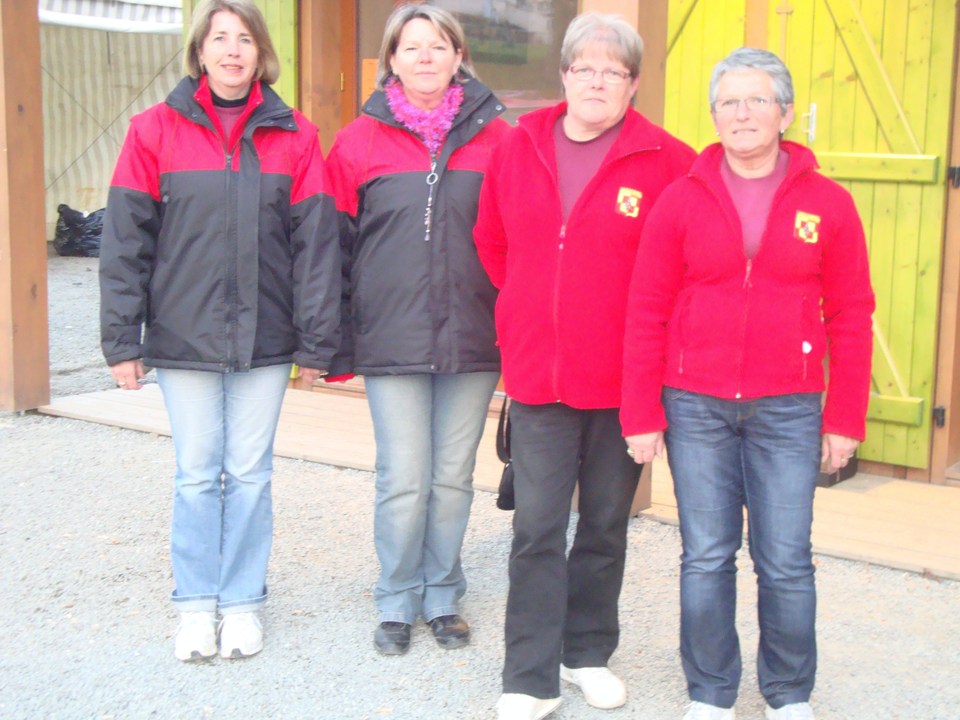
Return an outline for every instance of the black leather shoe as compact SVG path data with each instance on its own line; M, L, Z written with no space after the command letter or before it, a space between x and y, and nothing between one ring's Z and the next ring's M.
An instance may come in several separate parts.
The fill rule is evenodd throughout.
M470 630L466 621L460 615L443 615L435 618L428 623L438 644L445 649L453 649L465 646L469 643Z
M380 623L375 632L374 641L376 648L381 654L390 655L401 655L406 653L410 647L411 625L405 623L388 621Z

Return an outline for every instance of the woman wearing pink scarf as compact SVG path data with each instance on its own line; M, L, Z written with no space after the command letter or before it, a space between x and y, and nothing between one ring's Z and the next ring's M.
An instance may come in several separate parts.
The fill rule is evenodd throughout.
M472 475L488 405L501 368L492 318L496 292L480 264L472 238L480 186L493 147L508 125L498 118L504 106L475 78L461 26L448 12L428 5L401 5L389 16L381 49L378 88L363 106L363 114L338 133L327 164L340 218L346 287L343 347L330 372L363 374L377 441L375 543L382 572L374 590L379 616L374 642L381 654L404 654L409 647L412 626L422 615L441 648L457 648L469 643L469 627L457 610L467 585L461 568L460 551L472 500Z

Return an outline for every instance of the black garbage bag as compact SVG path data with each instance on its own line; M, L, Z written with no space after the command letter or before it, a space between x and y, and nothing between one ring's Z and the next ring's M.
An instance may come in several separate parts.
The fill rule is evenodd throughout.
M101 243L104 208L92 212L86 215L61 203L58 207L59 218L57 222L54 241L54 247L59 255L65 256L98 257Z

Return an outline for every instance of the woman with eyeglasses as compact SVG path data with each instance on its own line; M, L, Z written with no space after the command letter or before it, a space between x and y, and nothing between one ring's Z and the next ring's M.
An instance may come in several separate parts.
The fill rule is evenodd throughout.
M794 118L792 79L781 60L765 50L741 48L716 65L710 84L711 112L720 142L705 148L690 173L665 191L644 227L627 313L621 422L637 464L661 455L666 445L678 506L683 549L681 564L681 656L691 701L684 720L732 720L741 674L741 655L735 624L737 554L742 542L743 508L747 507L750 552L758 579L760 632L758 678L768 720L812 720L810 701L816 668L814 567L810 551L814 489L822 462L830 473L846 465L864 436L871 366L873 297L863 227L849 192L820 174L812 151L780 137ZM821 410L826 354L829 380Z
M688 170L695 152L630 107L638 82L643 43L633 27L619 16L588 13L573 19L562 43L560 73L566 101L525 115L498 149L484 181L475 236L482 263L500 292L495 316L506 391L511 398L512 448L516 504L505 631L506 651L499 719L522 720L545 717L560 704L560 678L580 687L588 704L611 709L626 702L625 685L606 666L619 641L618 604L624 569L628 515L641 470L626 453L619 422L623 326L628 285L642 227L651 204L665 187ZM579 518L573 548L566 557L566 539L572 496L579 483Z

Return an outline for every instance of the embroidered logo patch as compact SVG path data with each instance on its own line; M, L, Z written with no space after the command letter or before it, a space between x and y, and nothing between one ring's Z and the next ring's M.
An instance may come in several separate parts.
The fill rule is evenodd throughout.
M617 200L617 211L626 217L635 218L639 215L640 202L642 198L642 192L628 187L620 187Z
M806 243L815 244L818 242L818 230L821 219L819 216L801 211L797 211L795 221L795 237Z

